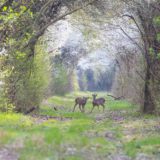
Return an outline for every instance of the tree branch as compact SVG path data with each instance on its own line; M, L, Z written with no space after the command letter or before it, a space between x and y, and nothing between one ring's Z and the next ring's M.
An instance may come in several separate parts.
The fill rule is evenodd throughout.
M143 32L135 19L132 15L125 14L125 15L122 16L124 17L128 17L133 20L135 24L140 32L142 39L144 35Z
M42 28L41 27L40 31L33 36L25 46L23 46L23 48L27 48L30 44L31 46L32 50L33 49L36 42L40 36L44 34L45 30L51 25L64 18L69 15L73 14L74 12L78 12L77 11L82 9L88 6L89 5L90 5L96 1L97 0L92 0L92 1L83 6L78 7L70 11L69 11L66 13L52 20ZM34 56L34 52L30 54L29 57L32 56Z
M7 7L11 6L14 0L7 0L4 4L0 6L0 12L2 12L4 7L7 6Z
M122 27L120 27L120 29L124 34L125 35L130 39L128 40L130 40L140 49L143 54L144 54L144 51L142 47L131 37L126 33Z

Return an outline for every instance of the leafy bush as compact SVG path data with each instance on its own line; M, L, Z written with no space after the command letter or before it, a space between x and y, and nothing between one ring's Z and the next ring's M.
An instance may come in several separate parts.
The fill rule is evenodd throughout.
M4 108L7 108L4 106L15 106L16 111L25 113L27 111L34 107L34 108L38 108L40 103L43 99L43 96L47 87L49 83L50 78L49 77L49 59L47 55L41 48L41 47L38 43L35 49L35 56L28 61L28 52L30 51L22 52L24 53L17 51L16 50L14 54L10 54L6 60L4 61L7 63L6 68L2 71L6 73L4 77L5 77L4 82L5 80L4 89L4 96L8 101L3 102ZM0 98L4 101L2 97Z

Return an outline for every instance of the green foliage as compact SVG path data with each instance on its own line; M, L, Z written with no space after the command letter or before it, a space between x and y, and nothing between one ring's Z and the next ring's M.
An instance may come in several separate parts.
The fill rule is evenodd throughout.
M49 59L47 55L41 48L41 46L37 45L36 50L36 54L34 58L35 59L30 59L30 61L28 61L27 53L23 52L17 51L13 54L7 59L6 60L8 64L4 70L3 71L5 75L5 80L4 78L5 84L4 88L5 92L5 96L8 100L7 105L12 104L16 107L16 111L21 112L25 112L29 109L33 107L38 107L41 102L42 101L45 90L48 86L50 80L49 75ZM4 105L6 104L1 103Z
M154 24L159 25L160 25L160 16L156 16L153 21L154 21Z
M2 10L3 14L0 14L0 19L1 21L0 26L0 30L3 36L1 40L3 45L7 46L7 52L6 56L2 56L3 60L2 61L3 65L1 68L2 77L0 77L4 83L3 88L3 94L0 99L2 103L0 108L4 111L13 110L16 106L16 110L20 112L24 112L30 107L37 106L40 102L41 92L44 85L42 76L42 71L40 71L46 63L42 62L42 60L38 60L37 56L35 56L35 60L28 55L33 54L33 49L29 48L24 48L24 45L28 42L35 32L33 27L32 27L36 14L33 14L33 11L31 11L31 6L35 1L28 1L21 3L18 1L8 1L13 5L4 6ZM38 63L41 64L42 68L38 67ZM1 5L6 2L3 1ZM39 76L42 80L37 77ZM41 55L41 59L43 59L42 57Z
M15 110L15 106L11 103L9 101L4 95L4 93L1 93L3 90L0 92L1 96L0 97L0 111L4 112L11 113Z
M23 86L23 93L24 91L26 92L23 100L22 101L23 103L26 102L27 106L39 106L39 105L43 99L44 93L49 84L50 80L49 73L49 60L47 54L40 48L39 47L36 51L36 55L34 59L33 66L30 77L29 78L26 83L27 86ZM30 104L30 105L28 103L29 100ZM23 95L22 93L21 95Z
M160 33L158 33L157 35L157 39L160 43Z
M52 89L51 93L52 92L54 94L63 95L67 93L68 91L69 85L67 72L65 67L61 64L57 64L59 63L55 64L54 65L54 69L52 79L51 85Z
M72 82L72 91L77 92L75 91L79 91L79 87L77 73L75 72L74 71L71 78Z
M160 60L160 53L157 54L157 59Z
M149 53L152 58L153 58L155 53L153 48L149 48Z

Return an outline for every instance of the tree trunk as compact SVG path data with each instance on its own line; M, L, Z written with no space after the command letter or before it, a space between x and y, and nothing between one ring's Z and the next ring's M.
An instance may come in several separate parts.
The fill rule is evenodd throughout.
M144 94L144 100L143 113L153 113L155 109L154 97L153 99L152 94L152 89L151 91L152 86L151 88L152 82L151 83L152 76L151 78L152 74L151 76L150 66L148 65L147 64L146 75L145 79Z

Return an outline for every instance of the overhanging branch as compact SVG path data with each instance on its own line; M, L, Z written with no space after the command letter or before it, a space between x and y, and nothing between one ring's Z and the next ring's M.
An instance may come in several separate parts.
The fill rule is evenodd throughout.
M36 42L40 36L42 36L47 28L51 25L66 17L67 16L72 14L88 6L89 5L90 5L96 1L97 0L94 0L90 1L90 2L86 4L76 8L70 11L69 11L62 15L52 20L42 28L29 40L27 44L23 46L24 49L30 46L30 44L32 49L33 49L36 43ZM34 56L34 52L30 54L29 57L32 56Z

